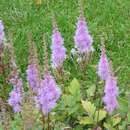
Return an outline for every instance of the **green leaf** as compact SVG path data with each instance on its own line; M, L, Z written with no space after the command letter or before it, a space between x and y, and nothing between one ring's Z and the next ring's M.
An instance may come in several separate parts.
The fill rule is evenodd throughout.
M105 128L109 130L110 128L111 130L111 125L106 123L106 122L103 124Z
M63 102L65 106L73 106L71 105L75 104L75 100L74 100L73 96L69 95L63 95L62 100L63 98ZM72 103L72 101L73 101L73 102Z
M83 125L92 124L94 123L92 118L90 117L83 117L81 118L79 123Z
M85 101L81 100L82 104L83 107L88 114L92 116L94 115L96 108L94 105L95 104L93 104L89 101Z
M129 111L127 115L128 119L128 124L130 124L130 115Z
M103 120L106 116L107 112L104 110L101 109L95 112L95 117L94 118L95 122L99 122Z
M116 115L112 117L112 121L113 127L120 123L121 119L122 118Z
M95 90L96 90L96 86L94 85L89 86L89 89L87 91L87 95L91 96L90 97L94 96Z
M70 93L73 95L77 94L77 92L80 92L80 85L77 79L75 77L70 84L69 88L68 88Z
M128 102L127 98L118 98L119 102L119 107L120 105L119 109L121 110L121 114L122 112L123 114L128 112Z

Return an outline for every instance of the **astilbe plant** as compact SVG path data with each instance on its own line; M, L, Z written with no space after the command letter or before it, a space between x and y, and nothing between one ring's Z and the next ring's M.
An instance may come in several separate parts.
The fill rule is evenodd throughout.
M25 129L33 129L33 128L35 125L36 118L35 117L36 108L35 105L36 105L35 101L35 97L37 94L37 90L39 89L40 85L40 78L39 65L37 53L36 47L34 42L32 38L32 34L30 34L28 35L29 49L28 64L26 72L27 74L28 87L29 87L27 92L24 97L23 101L22 112L21 110L22 117L22 121L24 125L22 127Z
M52 109L56 106L56 103L59 98L61 94L61 91L57 85L54 79L50 74L49 72L48 72L44 74L44 78L41 82L41 85L39 89L38 90L38 94L36 99L37 103L39 109L42 110L42 111L44 115L48 115L48 113L50 113Z
M83 11L83 6L80 2L79 9L80 7L80 14L78 18L77 24L76 25L76 29L74 37L75 49L74 48L72 52L75 53L76 53L77 57L77 61L80 66L81 69L84 70L86 69L86 65L87 65L91 58L91 56L93 49L92 42L93 44L93 39L88 30L87 22L86 22Z
M106 110L111 114L117 107L118 109L118 103L117 98L118 94L117 79L114 75L114 73L112 69L112 63L108 61L105 51L105 46L102 41L101 53L100 60L98 66L98 75L100 78L100 79L105 81L105 85L104 94L103 101L105 105Z
M109 77L110 73L110 68L109 63L107 58L104 44L102 42L101 53L100 60L98 66L98 77L99 75L100 79L105 80Z
M47 47L45 43L45 39L44 41L44 56L45 54L44 59L44 75L42 80L41 78L40 87L39 86L38 90L37 94L35 98L37 106L37 108L43 113L42 116L43 114L42 119L44 124L45 122L45 118L48 117L48 130L50 130L50 127L49 114L51 111L56 105L57 100L60 98L61 92L60 88L57 85L54 78L53 77L50 73L49 71L48 62L48 56ZM45 127L44 125L43 127Z
M38 107L42 110L43 114L46 115L56 106L56 103L59 98L61 94L60 88L57 85L54 78L53 77L50 73L49 71L48 62L48 56L47 47L48 46L44 45L45 54L44 61L44 67L45 65L44 72L44 76L42 80L41 81L40 87L38 91L37 97L36 99ZM44 43L45 45L45 40Z
M91 35L89 33L87 23L84 16L83 5L83 4L80 0L79 7L79 11L80 15L79 15L77 24L75 25L77 25L75 34L74 38L75 44L75 48L78 48L76 49L80 52L79 53L83 54L88 53L92 51L92 47L93 39Z
M10 60L10 64L11 72L8 79L9 83L13 86L13 90L10 92L8 101L9 105L13 107L14 112L20 112L21 110L22 101L23 85L22 79L20 78L19 74L15 60L13 49L12 44L11 46L11 42L9 46L10 46L9 50L10 49L11 58Z
M33 36L29 35L29 57L28 62L29 60L28 66L26 71L27 73L27 80L29 84L29 88L30 86L31 88L34 92L36 92L38 87L39 87L40 80L40 76L39 67L38 58L35 44L33 40L32 41L32 37Z
M7 102L6 100L7 98L8 92L6 88L7 88L8 84L7 79L7 75L6 71L7 71L9 67L5 62L4 59L5 61L4 57L5 59L5 52L7 51L5 46L5 42L4 40L5 38L4 25L1 19L0 22L0 87L1 85L0 90L0 122L2 125L3 130L10 130L10 107Z
M75 44L75 48L77 48L79 52L79 53L84 54L82 53L87 53L92 51L92 45L93 41L91 35L89 33L86 21L85 22L85 18L82 13L81 13L78 19L77 26L74 38Z
M65 62L66 56L66 49L63 44L64 44L64 40L61 35L61 34L58 29L55 19L53 19L53 27L52 42L51 48L52 52L51 59L52 63L52 67L58 70L60 70L62 67L64 60Z
M111 75L107 78L105 85L105 89L104 92L105 94L103 98L103 99L106 109L109 113L110 114L116 109L117 109L119 105L118 104L117 95L118 97L118 91L117 82L117 78L115 76Z

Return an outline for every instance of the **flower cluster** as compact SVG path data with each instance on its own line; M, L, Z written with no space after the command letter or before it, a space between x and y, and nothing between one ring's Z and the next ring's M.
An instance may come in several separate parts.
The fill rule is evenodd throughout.
M10 55L10 66L11 72L8 79L10 84L13 86L13 90L10 92L8 101L9 105L13 107L14 112L20 112L21 110L22 101L23 93L23 85L22 80L19 76L19 74L15 60L14 52L12 43L10 43L8 47L8 48Z
M13 108L14 112L20 112L21 110L21 106L22 100L21 91L15 87L14 88L10 93L9 95L10 97L8 101L9 105L11 105Z
M37 54L35 44L32 39L32 36L30 36L29 39L30 40L29 43L29 63L26 71L27 75L27 80L29 84L29 85L34 92L36 91L39 86L39 77L40 79L39 71L39 67Z
M55 81L53 77L48 73L46 73L43 80L41 82L40 88L38 89L38 93L36 97L36 103L38 108L46 115L56 106L56 103L59 98L61 94L61 91L59 87L57 86Z
M104 94L105 94L103 98L103 101L105 105L106 109L110 114L118 107L118 103L117 99L118 93L117 80L114 76L114 73L112 71L111 64L109 62L105 53L105 48L104 44L102 44L102 48L101 48L102 50L99 63L98 68L98 74L101 79L105 81L105 85Z
M8 100L8 102L13 108L14 112L20 112L21 110L22 99L22 95L23 87L22 89L23 84L21 79L19 77L17 72L15 70L11 75L9 81L13 86L13 90L10 92L9 96L10 96Z
M0 21L0 43L1 45L4 39L5 34L4 33L4 26L1 20Z
M60 33L61 32L59 32L57 27L54 27L53 31L52 40L52 47L51 45L52 54L51 58L52 62L52 66L55 68L60 68L61 67L63 63L66 58L66 48L63 46L64 42L62 37Z
M109 63L107 57L105 53L105 48L103 44L102 46L102 50L99 63L98 66L98 73L99 77L103 80L107 80L108 76L109 78L110 72L110 68Z
M114 110L118 107L118 103L117 98L118 94L117 79L113 76L112 75L110 76L109 77L106 81L104 93L105 93L103 100L106 106L107 111L111 114L113 111Z
M36 65L37 64L32 64L28 65L28 67L26 73L27 71L27 79L29 83L30 88L31 87L33 91L37 90L39 83L39 74L38 69Z
M81 15L80 16L78 20L77 25L77 26L74 38L75 44L75 48L77 48L80 54L81 53L87 53L91 51L92 51L92 46L93 40L90 34L89 35L87 24L84 17Z

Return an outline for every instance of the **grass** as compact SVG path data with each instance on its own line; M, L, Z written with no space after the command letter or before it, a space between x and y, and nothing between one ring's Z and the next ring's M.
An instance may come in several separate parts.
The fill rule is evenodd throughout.
M78 9L78 0L43 0L42 4L38 9L35 5L33 0L0 0L0 19L2 19L5 25L7 38L8 38L9 33L13 34L13 40L17 57L17 62L21 70L23 77L24 77L27 65L28 46L27 35L30 30L33 34L33 37L37 45L38 50L39 54L39 59L42 65L43 61L42 56L43 50L41 49L42 45L42 37L43 33L46 33L48 37L48 44L51 44L51 20L52 12L56 13L56 17L59 28L63 36L65 41L65 45L68 50L69 55L70 51L74 44L73 39L75 28L75 24L77 20L78 14L79 16ZM95 65L98 63L100 52L100 38L102 35L105 39L105 42L108 56L113 62L114 70L118 70L117 73L119 82L120 92L122 93L130 87L130 57L129 55L130 49L130 1L129 0L84 0L84 6L85 16L88 23L89 30L92 35L94 39L94 43L93 43L95 50L93 57L92 64ZM69 68L73 76L77 73L73 68L70 62L66 60L65 68ZM94 69L94 71L88 70L91 78L96 72Z

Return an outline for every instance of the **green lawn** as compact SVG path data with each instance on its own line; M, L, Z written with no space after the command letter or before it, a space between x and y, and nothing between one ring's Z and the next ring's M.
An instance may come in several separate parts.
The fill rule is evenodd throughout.
M78 9L78 0L44 0L43 4L38 8L34 4L33 0L0 0L0 19L2 19L5 25L6 31L6 38L8 39L9 33L13 34L13 40L17 57L17 62L19 66L24 77L27 65L28 46L27 35L29 31L33 32L33 37L36 43L38 49L39 59L42 65L43 61L42 56L43 50L41 49L42 45L41 43L42 41L42 37L43 33L47 33L48 39L48 44L51 44L51 18L53 11L56 15L56 17L59 28L63 36L65 41L65 45L68 50L69 55L70 51L74 44L73 39L75 28L75 24L77 20L78 14L79 16ZM130 85L130 55L129 57L130 51L130 0L85 0L84 4L85 16L88 23L89 30L94 39L94 43L93 43L95 50L93 57L92 64L95 65L98 63L100 51L99 49L100 45L100 36L104 36L108 56L113 62L114 70L118 69L117 73L119 81L119 85L121 92L128 89ZM77 73L73 68L69 61L66 61L65 65L65 69L71 68L72 75ZM93 73L96 73L96 71L87 70L90 74L89 77L92 77Z

